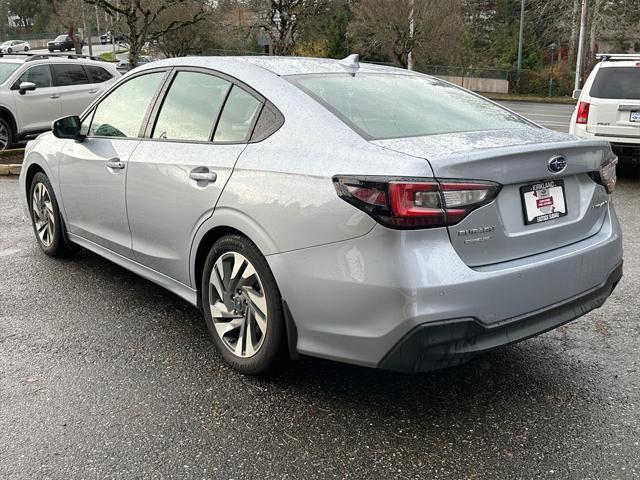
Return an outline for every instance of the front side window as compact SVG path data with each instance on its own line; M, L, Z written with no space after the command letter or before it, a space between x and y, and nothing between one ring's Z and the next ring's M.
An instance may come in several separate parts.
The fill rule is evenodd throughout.
M65 35L61 35L57 37L56 37L55 41L60 42L66 41L67 39L71 40L70 37L69 37Z
M47 88L52 86L52 78L51 71L49 65L40 65L31 68L25 71L20 77L16 83L17 86L24 82L30 82L35 84L37 88Z
M194 72L178 72L162 105L153 133L151 138L198 141L209 141L218 115L231 86L231 82L212 75Z
M376 139L395 138L500 129L526 128L533 126L520 117L482 98L439 80L417 75L360 73L353 75L345 73L341 74L308 75L289 77L290 81L331 111L348 125L366 138Z
M88 84L89 82L87 75L82 65L76 64L59 64L52 66L55 74L56 86L64 86Z
M21 65L17 63L4 63L0 60L0 84L4 83Z
M636 67L602 67L597 74L590 92L589 93L591 97L606 99L633 100L640 100L640 68Z
M157 72L136 77L122 84L114 90L103 100L99 103L94 112L92 121L88 131L88 136L137 138L150 103L165 76L165 72Z
M214 141L223 142L240 142L247 141L254 123L254 118L262 106L262 102L238 86L234 86L227 99L214 135Z

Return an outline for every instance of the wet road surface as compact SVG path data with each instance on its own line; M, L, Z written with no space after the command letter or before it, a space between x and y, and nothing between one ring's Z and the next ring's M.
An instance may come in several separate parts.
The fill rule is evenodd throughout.
M417 376L408 376L304 358L271 379L244 377L227 368L214 351L199 311L165 290L87 251L74 259L54 260L40 253L19 201L17 180L0 178L0 479L150 478L297 479L307 478L398 479L478 479L482 478L633 479L640 475L640 182L623 178L614 196L625 234L625 277L604 307L554 332L478 358L463 367Z

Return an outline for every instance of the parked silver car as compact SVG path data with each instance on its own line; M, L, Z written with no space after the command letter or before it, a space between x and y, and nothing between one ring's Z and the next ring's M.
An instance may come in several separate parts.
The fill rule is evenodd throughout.
M81 115L56 121L53 132L29 143L20 183L38 242L46 254L57 256L81 246L155 282L201 308L216 347L227 362L244 373L259 374L272 367L281 354L316 356L366 366L413 373L462 363L477 354L534 336L570 321L602 305L622 276L621 232L610 198L616 182L616 158L605 141L582 141L544 129L475 94L428 76L393 68L359 63L356 56L341 61L295 58L181 58L158 61L129 73Z

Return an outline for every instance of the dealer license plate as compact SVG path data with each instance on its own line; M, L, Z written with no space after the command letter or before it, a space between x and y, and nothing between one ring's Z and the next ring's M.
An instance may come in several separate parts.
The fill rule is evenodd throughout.
M630 122L639 122L640 124L640 111L632 111L630 114Z
M564 180L554 180L552 181L546 181L534 184L523 186L520 189L523 207L525 223L527 225L543 223L567 215L566 199L564 189Z

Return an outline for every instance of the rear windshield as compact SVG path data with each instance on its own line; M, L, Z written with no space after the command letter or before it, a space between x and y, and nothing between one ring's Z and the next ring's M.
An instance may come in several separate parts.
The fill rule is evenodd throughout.
M640 67L604 67L599 70L597 74L590 92L591 97L606 99L627 99L640 100Z
M317 100L365 138L380 139L432 135L448 133L532 127L529 122L490 102L439 80L421 76L397 74L339 74L305 75L287 77L290 81Z

